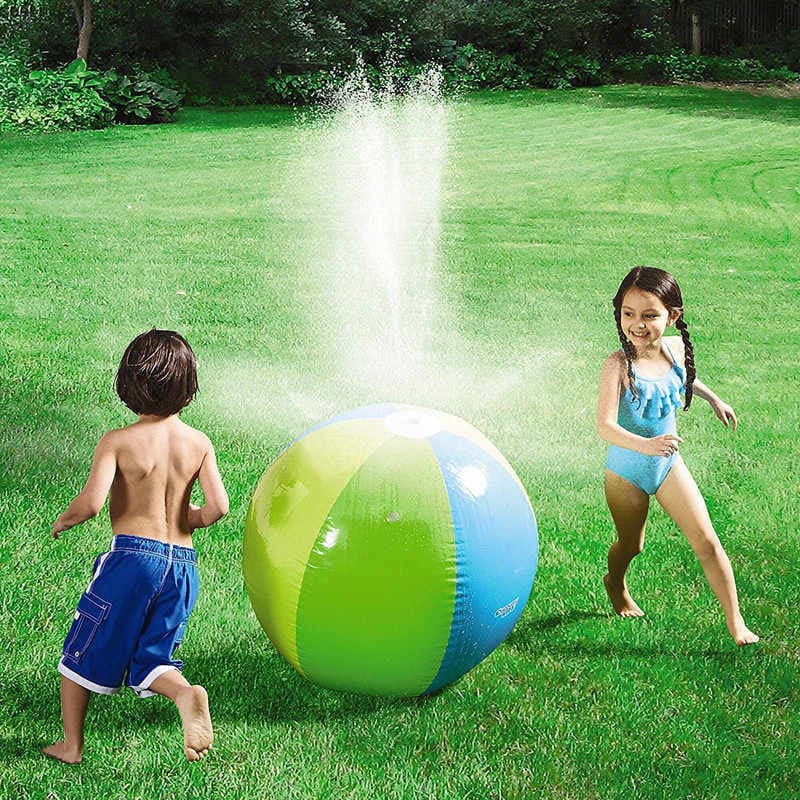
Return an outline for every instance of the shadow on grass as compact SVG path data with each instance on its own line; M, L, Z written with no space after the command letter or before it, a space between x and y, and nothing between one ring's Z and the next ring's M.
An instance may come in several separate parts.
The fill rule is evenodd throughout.
M0 764L43 759L39 749L62 737L58 683L59 676L53 671L43 683L41 672L14 672L10 678L4 677L0 683L0 706L2 710L4 731L0 738Z
M599 87L594 93L599 96L604 107L619 108L648 108L692 116L697 115L725 118L762 119L789 125L800 125L800 104L794 99L751 94L747 92L689 86L651 86L624 85Z
M449 706L448 691L428 697L388 698L328 690L315 685L296 673L266 641L239 639L187 655L187 679L202 683L210 693L213 720L218 724L252 721L276 726L364 719L391 709L398 711L440 701ZM502 645L535 662L543 658L634 661L658 658L685 665L712 660L726 670L737 662L743 652L734 648L697 647L664 633L664 640L645 645L638 641L609 641L607 636L599 637L597 626L581 624L598 620L632 629L641 620L618 620L610 614L573 609L546 617L522 620ZM58 690L55 676L45 686L40 675L26 673L0 683L0 703L8 729L17 732L0 736L0 764L40 758L39 749L60 735ZM103 730L117 735L154 726L172 729L178 724L175 708L166 699L139 700L127 689L112 697L92 697L87 716L87 732Z
M370 696L347 692L334 691L317 686L294 671L270 646L262 653L243 644L240 649L230 645L225 649L199 654L191 660L192 675L199 675L213 700L213 713L220 721L262 717L275 723L332 720L336 719L365 717L387 708L402 708L425 702L425 698L399 698Z
M37 739L31 739L23 736L3 735L0 738L0 763L16 763L34 757L38 760L40 758L44 758L39 751L41 747L51 744L51 742Z
M615 642L597 639L595 631L569 630L569 626L590 620L603 620L621 625L647 624L646 620L622 620L609 613L590 612L578 610L572 610L545 618L524 620L517 625L505 641L506 645L521 653L598 658L635 659L639 658L666 657L677 659L693 658L716 659L726 662L732 661L737 654L734 650L715 648L694 648L684 645L681 639L670 639L665 642L655 642L651 645L642 645L637 643Z
M261 653L245 641L238 649L235 645L193 655L187 662L187 679L202 683L209 692L212 716L216 724L249 720L277 725L289 723L320 722L367 717L389 708L401 709L427 702L426 698L394 698L369 696L328 690L314 685L295 672L268 646ZM26 673L0 685L0 706L3 710L4 726L13 732L0 735L0 764L42 758L39 750L61 736L58 676L50 676L46 685L38 678ZM161 698L139 699L127 688L110 697L91 695L86 721L87 738L94 738L100 730L112 734L125 734L130 731L145 731L152 726L173 729L179 722L173 703Z
M291 107L265 106L227 106L185 107L180 110L176 118L176 123L179 127L190 130L229 129L238 129L252 127L270 127L274 128L291 127L312 118L311 109L299 109Z
M800 105L796 98L755 95L745 91L678 85L652 85L622 84L571 90L528 90L493 93L477 92L469 95L473 104L513 107L526 107L538 105L580 105L596 108L642 108L665 111L686 116L714 116L720 118L759 119L790 125L800 124Z

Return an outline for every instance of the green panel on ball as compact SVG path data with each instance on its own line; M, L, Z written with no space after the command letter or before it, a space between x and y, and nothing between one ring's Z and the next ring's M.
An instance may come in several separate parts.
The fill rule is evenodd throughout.
M252 605L261 625L282 655L297 669L303 671L298 658L295 627L298 599L309 554L332 505L364 461L390 436L381 420L354 420L334 424L315 431L296 442L281 454L262 477L254 493L246 518L243 560L244 575Z
M297 617L297 647L302 673L325 686L378 694L409 695L422 693L436 675L447 645L455 601L456 577L455 546L448 497L435 455L427 440L396 437L384 444L366 460L332 506L310 554L299 601Z

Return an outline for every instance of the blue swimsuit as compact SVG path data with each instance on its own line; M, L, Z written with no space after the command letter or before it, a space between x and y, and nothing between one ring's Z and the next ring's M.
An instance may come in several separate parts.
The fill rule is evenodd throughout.
M618 424L629 432L648 438L676 432L676 409L682 405L680 396L685 387L685 372L678 364L668 346L664 343L673 365L668 372L656 378L650 378L633 373L639 398L634 399L629 387L619 402ZM655 494L668 474L676 458L676 452L667 457L645 455L612 444L607 451L606 468L633 484L649 495Z

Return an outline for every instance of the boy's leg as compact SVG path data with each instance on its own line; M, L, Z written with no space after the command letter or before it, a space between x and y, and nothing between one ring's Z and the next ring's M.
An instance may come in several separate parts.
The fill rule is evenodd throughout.
M65 763L81 763L84 743L84 724L90 691L62 675L61 680L61 702L64 731L64 739L42 749L42 753Z
M178 709L182 720L184 732L184 750L187 760L194 761L205 756L213 744L213 729L210 716L207 692L202 686L190 684L177 669L170 669L154 680L148 689L172 700Z
M694 480L682 459L678 459L656 494L657 500L685 535L700 562L710 586L723 608L727 626L737 645L756 643L760 638L748 629L740 613L734 575L728 558L712 525L705 502Z
M605 493L610 512L614 521L618 537L608 552L608 572L604 578L605 587L614 608L619 615L625 617L644 617L644 613L633 600L627 589L625 574L633 558L640 553L643 547L646 521L649 507L649 496L626 480L612 472L607 470L605 474Z

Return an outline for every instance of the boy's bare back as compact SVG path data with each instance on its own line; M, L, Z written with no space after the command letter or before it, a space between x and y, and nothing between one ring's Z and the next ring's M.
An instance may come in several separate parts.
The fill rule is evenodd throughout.
M228 512L228 498L217 467L213 446L206 435L182 422L177 414L164 417L146 414L130 426L110 431L102 437L96 448L89 476L83 489L53 526L52 535L57 539L60 533L98 514L110 493L109 511L113 533L133 535L191 547L193 529L209 526ZM199 482L206 501L202 507L190 505L190 494L195 481Z
M116 468L110 492L109 510L113 534L128 534L157 539L184 546L191 546L190 495L194 482L200 478L202 488L213 492L211 476L216 470L213 447L204 434L184 423L176 415L165 418L144 416L130 426L109 432L100 443L113 451Z

